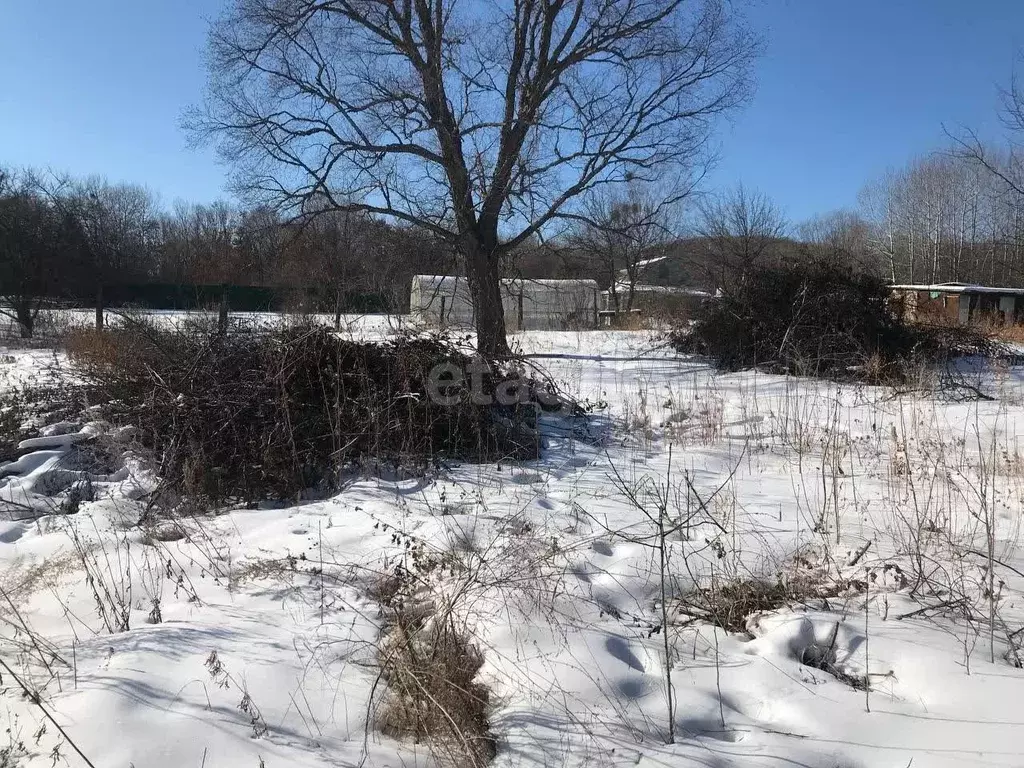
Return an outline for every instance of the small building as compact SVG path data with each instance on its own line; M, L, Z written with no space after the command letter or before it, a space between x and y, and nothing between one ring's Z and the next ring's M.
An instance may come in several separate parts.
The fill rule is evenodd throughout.
M507 330L567 330L592 328L597 325L598 286L595 280L534 280L513 278L501 280L502 302ZM467 278L460 276L417 275L413 277L410 298L410 312L414 320L436 327L470 327L474 326L475 314Z
M950 323L958 325L966 325L975 323L1024 324L1024 289L987 286L961 283L942 283L938 284L911 284L891 286L893 297L901 302L904 316L912 320Z

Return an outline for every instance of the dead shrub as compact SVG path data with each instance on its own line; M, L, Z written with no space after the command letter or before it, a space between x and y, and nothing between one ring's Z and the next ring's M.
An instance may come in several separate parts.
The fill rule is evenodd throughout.
M398 560L374 574L365 585L368 596L379 602L387 621L376 649L384 691L379 699L374 718L375 727L388 736L425 743L440 763L459 768L475 768L487 764L496 754L496 742L491 735L488 716L490 697L487 687L475 679L483 663L483 656L452 603L447 601L437 585L463 572L464 564L452 550L439 551L427 547L426 542L382 523L384 532L390 532L392 544L403 551Z
M81 331L69 335L66 348L79 376L104 393L108 419L138 428L142 444L156 455L162 479L191 496L218 502L228 499L294 498L306 489L334 490L343 469L367 462L421 472L446 460L535 459L540 448L536 424L538 409L559 404L544 383L513 378L520 396L512 406L481 404L469 389L470 377L441 384L443 398L431 397L430 373L442 365L457 371L473 370L474 362L451 338L402 335L379 344L344 340L329 330L312 324L225 334L196 326L164 330L140 320L102 333ZM479 375L485 392L493 392L503 379L495 367Z
M1008 322L989 317L978 319L972 319L967 327L968 331L975 335L987 338L995 342L1010 343L1018 344L1024 341L1024 326L1015 322ZM939 312L927 315L928 325L956 330L963 328L958 321L953 319Z
M801 654L800 664L823 671L856 690L862 691L870 689L868 675L854 675L847 672L839 662L839 656L837 644L840 622L835 622L828 644L813 643L807 646Z
M301 571L299 565L299 559L291 555L280 558L255 558L245 562L231 572L231 586L235 588L250 582L269 581L284 583L290 583Z
M764 581L753 579L740 579L696 590L685 598L684 611L688 613L699 613L704 618L727 631L741 633L746 631L746 621L748 616L761 611L773 611L787 604L790 599L790 592L781 581Z
M23 440L31 436L31 431L26 427L31 415L24 400L14 391L6 390L0 394L0 461L12 461L18 456L17 446Z
M726 580L714 580L709 586L697 588L682 598L679 608L680 612L714 624L729 632L746 633L748 617L763 612L773 612L793 603L806 604L811 601L834 597L847 587L842 584L817 584L806 575L787 580L778 579L742 578Z
M399 612L399 617L380 648L381 677L388 687L384 700L377 712L376 721L380 731L389 736L428 743L432 751L442 762L454 766L482 766L491 761L496 753L496 742L490 734L488 716L489 690L475 679L484 657L471 641L467 632L456 627L451 617L414 618L415 613Z
M796 261L753 268L737 279L719 296L700 305L691 324L679 327L670 337L677 351L707 355L719 369L734 371L756 367L776 373L895 385L903 385L921 362L942 363L962 355L991 355L999 352L990 338L966 329L906 324L898 307L893 306L889 287L876 276L852 270L829 261Z
M639 311L627 311L623 310L610 318L610 327L615 330L636 331L644 330L652 327L652 319Z

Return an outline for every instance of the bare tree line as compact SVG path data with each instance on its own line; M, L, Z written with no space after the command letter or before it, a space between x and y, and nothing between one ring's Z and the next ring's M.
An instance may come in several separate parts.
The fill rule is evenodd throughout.
M865 187L861 195L863 215L870 224L870 247L884 275L895 283L973 282L1006 285L1024 285L1024 196L1018 194L1001 179L971 158L949 151L913 160L906 167L889 173Z
M372 296L380 309L400 311L407 300L403 287L414 273L451 271L451 249L430 235L410 228L391 225L362 213L328 210L305 222L289 221L267 206L243 209L223 201L207 204L178 202L169 210L162 208L154 194L139 184L110 183L99 177L77 179L64 175L24 170L0 172L0 312L17 321L25 335L31 335L37 313L48 302L71 302L97 306L97 324L101 325L105 291L115 286L151 284L260 286L280 289L308 308L339 313L354 296Z
M1016 76L1000 98L1000 114L1007 138L1003 145L985 141L970 128L947 132L951 143L868 182L861 191L856 208L833 211L794 226L766 194L741 187L691 200L689 222L674 229L688 231L691 237L670 247L681 259L683 274L675 273L675 280L700 281L705 287L719 288L741 277L750 267L782 259L825 258L880 275L891 282L929 284L948 282L980 283L1016 287L1024 286L1024 87Z
M496 294L499 277L596 277L620 309L632 309L636 285L646 281L718 289L764 263L795 258L829 258L901 283L974 282L1024 286L1024 159L1024 91L1015 80L1002 96L1002 117L1010 139L1003 148L985 143L973 131L950 132L951 145L868 182L855 209L835 211L794 226L766 193L742 187L699 196L695 189L713 158L707 147L718 117L738 107L750 93L749 70L759 44L724 0L521 0L468 17L447 0L232 1L224 18L212 28L209 98L188 120L193 137L214 140L235 163L235 189L244 205L178 203L168 210L143 186L25 171L0 173L0 310L16 318L27 334L44 298L93 296L102 307L104 287L116 283L229 284L286 288L338 313L352 293L382 296L381 310L403 309L410 277L415 273L464 274L471 285L481 351L492 356L506 352L504 320Z

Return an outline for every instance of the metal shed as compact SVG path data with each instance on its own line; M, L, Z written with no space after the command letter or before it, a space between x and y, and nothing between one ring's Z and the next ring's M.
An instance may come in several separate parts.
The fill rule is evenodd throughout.
M960 325L982 322L1017 325L1024 323L1024 289L957 283L909 284L890 286L894 297L901 301L904 315L910 319L919 320L945 321Z

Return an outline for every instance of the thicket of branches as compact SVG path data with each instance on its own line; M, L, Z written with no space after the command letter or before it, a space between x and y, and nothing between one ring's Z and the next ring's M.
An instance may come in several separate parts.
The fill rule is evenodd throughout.
M440 385L443 399L431 396L429 375L439 364L471 371L472 359L449 339L401 336L383 343L355 343L314 325L247 333L221 333L194 325L165 331L140 321L125 328L72 333L67 350L78 374L102 394L110 420L138 429L141 443L153 452L159 475L168 485L211 500L290 498L307 489L334 490L344 469L365 462L419 472L446 460L495 460L537 457L540 442L535 427L538 403L556 403L533 382L523 382L521 401L506 407L483 403L470 394L468 380ZM498 373L480 372L480 391L494 393Z
M716 300L704 302L692 325L674 332L672 339L677 350L708 355L720 369L731 370L757 368L780 373L857 380L886 384L903 384L920 364L968 354L992 354L996 347L984 338L965 329L920 327L906 323L898 306L894 306L888 286L880 277L828 260L817 259L751 267Z

